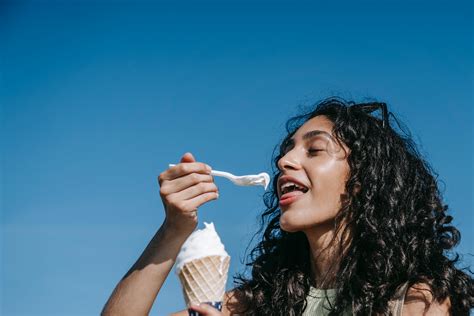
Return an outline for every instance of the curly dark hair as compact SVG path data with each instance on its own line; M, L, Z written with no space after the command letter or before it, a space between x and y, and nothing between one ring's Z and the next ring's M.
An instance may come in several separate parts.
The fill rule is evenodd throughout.
M351 150L347 157L350 173L346 186L346 196L335 220L337 232L350 237L349 245L337 243L340 262L333 274L332 285L336 287L337 293L329 315L340 315L349 306L355 315L388 315L388 302L402 284L406 283L410 286L421 282L430 285L432 297L440 302L448 296L451 301L451 314L456 315L468 315L474 304L474 287L471 269L458 267L460 260L459 255L451 250L460 242L460 232L450 224L453 218L446 214L449 206L443 203L437 180L438 175L421 155L411 137L392 112L387 113L385 104L376 102L361 104L335 97L318 102L311 111L291 118L286 124L287 135L277 147L273 156L273 175L270 190L264 194L265 209L260 219L261 227L257 235L262 237L250 253L246 264L251 270L251 275L238 274L235 278L237 286L234 292L242 303L245 315L301 315L306 305L306 298L313 283L311 274L309 244L304 232L286 232L279 227L280 212L277 193L277 183L280 173L277 162L284 155L283 148L288 140L305 121L322 114L333 123L333 134ZM383 119L368 113L367 109L379 107L384 111ZM396 131L389 123L389 117L395 120L401 132Z

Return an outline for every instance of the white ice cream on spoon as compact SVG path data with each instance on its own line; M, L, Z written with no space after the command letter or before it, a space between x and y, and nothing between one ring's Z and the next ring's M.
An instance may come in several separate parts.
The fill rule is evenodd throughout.
M256 175L250 175L236 176L230 173L221 171L211 170L211 175L224 177L229 179L235 184L243 186L255 186L259 185L264 186L265 191L266 190L270 181L270 177L267 173L263 172Z

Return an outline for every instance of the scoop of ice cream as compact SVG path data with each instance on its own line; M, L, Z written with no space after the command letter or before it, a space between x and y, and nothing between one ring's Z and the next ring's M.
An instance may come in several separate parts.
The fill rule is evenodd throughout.
M178 273L187 262L197 259L209 256L218 256L225 257L229 256L224 247L216 231L213 223L204 223L205 227L204 229L196 230L190 235L181 248L176 260L176 273Z

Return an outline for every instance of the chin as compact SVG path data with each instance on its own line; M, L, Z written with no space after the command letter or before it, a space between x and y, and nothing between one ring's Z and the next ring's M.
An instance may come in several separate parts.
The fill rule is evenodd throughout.
M322 217L314 218L316 217L311 218L306 212L297 212L289 210L281 213L279 223L280 227L283 231L291 233L300 231L304 231L313 228L322 228L327 226L334 227L334 216Z
M280 222L279 220L280 227L283 231L292 233L295 232L301 231L304 227L304 225L302 225L290 214L286 213L282 213L280 217Z

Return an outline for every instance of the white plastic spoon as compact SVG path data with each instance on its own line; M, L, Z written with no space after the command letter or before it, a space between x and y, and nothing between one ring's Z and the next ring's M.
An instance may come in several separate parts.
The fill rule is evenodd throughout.
M231 180L234 184L242 186L254 186L259 185L264 186L265 191L266 190L270 181L270 177L267 173L263 172L256 175L247 175L237 176L230 173L222 171L212 170L210 175L223 177ZM175 164L169 164L169 168L175 166Z

